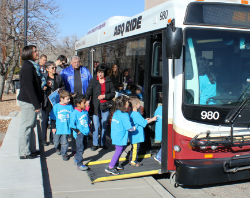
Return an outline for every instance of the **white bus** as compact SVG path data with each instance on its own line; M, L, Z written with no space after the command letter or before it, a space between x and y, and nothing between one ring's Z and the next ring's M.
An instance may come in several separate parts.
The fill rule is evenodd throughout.
M205 0L204 1L174 0L162 4L132 17L113 17L95 27L85 36L76 43L76 50L83 63L91 68L93 60L97 60L106 64L110 67L114 63L118 65L121 70L128 69L133 80L133 84L143 87L144 111L146 117L151 117L156 109L159 93L163 92L163 125L161 146L162 150L162 162L160 168L151 163L151 173L146 170L137 170L149 174L172 172L175 176L176 185L203 185L248 179L250 178L250 132L249 128L250 120L249 104L250 56L250 6L246 5L247 1L237 3ZM154 127L150 126L145 132L146 141L144 146L149 153L156 145L153 140ZM130 175L125 170L124 174Z

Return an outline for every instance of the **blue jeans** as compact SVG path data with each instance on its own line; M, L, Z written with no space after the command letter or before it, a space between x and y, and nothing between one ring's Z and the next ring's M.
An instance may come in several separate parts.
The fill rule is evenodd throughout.
M160 149L156 155L156 158L161 161L161 147Z
M101 133L100 146L104 146L105 145L106 137L106 133L108 124L109 110L105 111L102 111L100 112L101 116ZM93 133L93 146L98 146L98 131L100 124L100 119L98 115L93 115L94 130Z
M54 143L55 149L59 149L59 143L61 146L61 151L60 151L62 156L66 155L67 154L68 146L68 138L67 140L68 136L67 138L68 135L64 134L55 134L54 137Z
M75 141L76 143L76 149L75 160L77 164L77 166L81 166L83 161L83 157L82 157L84 150L84 136L81 132L80 134L78 134Z

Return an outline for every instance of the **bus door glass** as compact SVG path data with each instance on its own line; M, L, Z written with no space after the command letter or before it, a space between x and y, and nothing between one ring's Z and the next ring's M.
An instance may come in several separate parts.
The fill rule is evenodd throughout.
M152 117L154 114L154 112L158 105L159 101L159 95L162 91L161 79L162 77L162 46L161 48L162 43L157 41L156 40L153 44L153 48L151 74L151 89L150 108L150 116Z
M150 91L150 109L149 107L150 113L150 117L153 117L156 110L159 104L162 103L162 43L159 41L155 41L152 46L152 57L151 72L150 76L151 80ZM155 140L155 136L153 135L155 131L155 124L153 124L149 126L152 132L151 141L152 145L151 143L152 148L156 148L159 149L160 143Z

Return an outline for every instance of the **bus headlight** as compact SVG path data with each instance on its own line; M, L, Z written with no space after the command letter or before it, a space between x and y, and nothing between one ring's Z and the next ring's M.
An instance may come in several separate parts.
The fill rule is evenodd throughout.
M204 146L200 146L201 151L202 150L204 150L208 147Z
M212 151L213 150L215 150L219 147L217 146L211 146Z
M174 145L173 149L174 147L174 151L178 152L182 151L181 150L180 146L176 145Z

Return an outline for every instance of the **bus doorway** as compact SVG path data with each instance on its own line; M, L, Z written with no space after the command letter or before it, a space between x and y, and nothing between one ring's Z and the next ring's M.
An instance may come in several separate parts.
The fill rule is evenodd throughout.
M110 162L114 151L106 154L110 156L104 160L92 161L88 163L89 168L88 173L92 183L137 177L158 174L160 173L161 167L160 163L154 159L154 157L161 147L161 142L156 140L155 139L155 123L153 123L144 128L145 139L145 143L141 143L141 148L139 152L139 157L138 161L143 165L139 167L134 167L129 164L129 159L131 144L129 143L127 147L123 153L120 159L120 163L124 168L124 170L119 170L120 175L115 175L107 174L104 170ZM135 54L135 55L130 64L134 66L129 70L134 71L133 73L134 79L136 84L142 85L143 89L143 98L144 108L143 117L146 118L153 117L154 113L158 106L160 102L160 96L162 93L162 84L161 86L162 78L162 64L161 35L154 36L148 36L146 39L146 52L144 58L144 63L143 74L141 68L142 64L139 64L141 59L136 52L126 53L128 55Z

